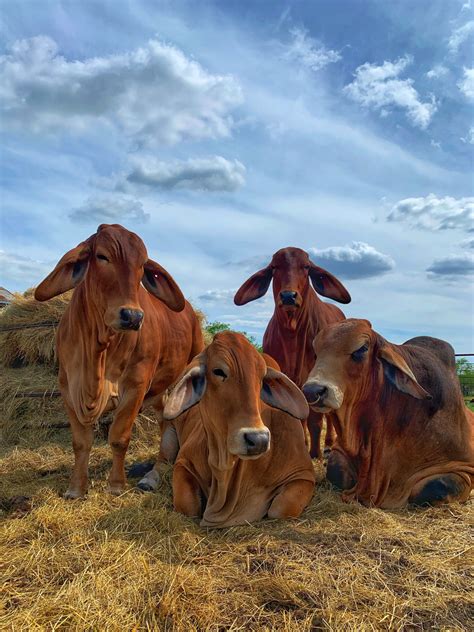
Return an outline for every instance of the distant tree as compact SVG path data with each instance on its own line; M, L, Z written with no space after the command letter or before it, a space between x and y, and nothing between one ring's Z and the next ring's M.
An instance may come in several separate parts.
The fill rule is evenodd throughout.
M206 325L205 329L208 334L212 337L218 333L225 331L229 331L232 329L230 324L218 321L214 321ZM256 349L261 353L263 351L262 347L258 342L254 336L248 334L244 330L237 333L243 334Z
M456 360L456 371L459 376L474 376L474 365L466 358L461 357Z

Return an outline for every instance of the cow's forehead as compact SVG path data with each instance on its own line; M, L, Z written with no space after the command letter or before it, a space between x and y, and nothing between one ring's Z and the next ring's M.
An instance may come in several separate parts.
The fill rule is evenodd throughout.
M363 319L348 319L332 325L322 330L316 338L316 347L319 351L328 349L334 351L348 347L364 338L370 338L375 335L370 322Z
M140 237L134 233L118 225L102 225L95 236L95 245L104 247L116 254L126 258L132 257L147 258L147 252L144 244Z
M296 263L309 261L309 255L303 250L299 248L293 247L289 247L278 250L274 255L272 259L273 263L286 264L290 265Z
M262 356L248 340L243 334L228 331L217 334L208 349L208 358L212 360L222 360L231 366L233 366L241 372L251 368L265 369L265 362Z

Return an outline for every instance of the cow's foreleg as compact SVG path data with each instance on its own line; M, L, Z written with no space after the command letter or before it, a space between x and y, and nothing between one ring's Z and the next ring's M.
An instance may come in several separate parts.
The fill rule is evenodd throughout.
M462 502L467 501L470 495L471 487L468 476L464 476L454 473L437 475L424 479L415 486L412 491L408 503L421 506L435 506L457 501Z
M186 468L179 464L174 466L173 473L173 503L176 511L190 517L202 517L201 491L197 481Z
M314 412L311 409L308 418L307 425L310 437L310 454L311 458L321 458L320 440L322 427L323 418L323 414Z
M147 472L143 478L138 482L137 487L143 491L156 491L161 477L161 471L165 465L173 464L179 451L179 443L176 431L171 421L162 420L160 424L161 428L161 438L159 455L153 468Z
M329 455L327 466L326 477L329 482L336 488L340 490L344 490L351 489L356 483L356 477L354 469L349 461L343 453L338 450L332 450Z
M108 491L115 496L124 492L126 483L124 464L126 452L129 444L133 425L142 403L145 392L144 388L127 390L117 409L112 423L109 429L108 439L112 452L112 465L108 481Z
M272 502L268 511L268 518L275 519L298 518L309 503L312 497L314 489L314 483L304 480L296 480L285 485L275 497Z
M324 456L327 458L335 442L336 435L334 425L332 419L332 415L327 413L324 417L326 422L326 431L324 445Z
M84 425L80 423L74 410L65 401L65 406L69 419L70 423L75 461L73 470L68 488L64 495L64 499L74 499L83 498L86 494L88 486L88 466L90 453L93 442L94 429L92 425Z

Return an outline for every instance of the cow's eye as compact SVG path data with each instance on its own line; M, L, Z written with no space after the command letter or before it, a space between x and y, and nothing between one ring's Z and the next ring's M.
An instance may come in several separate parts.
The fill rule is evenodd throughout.
M303 269L308 270L310 269L310 265L305 265L304 264Z
M361 362L364 358L368 350L368 345L366 342L365 344L351 354L351 358L356 362Z
M101 254L97 254L97 259L100 259L98 260L109 262L109 260L105 255Z
M213 370L213 374L217 376L222 378L224 381L227 377L227 376L225 372L221 369L220 368L216 368L214 369Z

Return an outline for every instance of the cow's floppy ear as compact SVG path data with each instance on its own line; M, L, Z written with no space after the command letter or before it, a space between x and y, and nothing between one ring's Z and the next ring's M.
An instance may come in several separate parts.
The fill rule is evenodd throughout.
M309 413L309 409L307 401L299 388L286 376L282 373L268 366L263 382L261 392L261 399L270 406L281 410L298 419L303 420L307 418Z
M65 254L60 260L54 269L37 287L34 294L35 299L39 301L46 301L75 287L83 280L87 271L91 252L90 241L88 240L83 242Z
M322 268L321 268L310 261L310 267L309 274L313 286L317 293L321 295L341 303L346 304L351 301L351 297L349 293L340 281L330 273Z
M172 277L161 265L150 259L144 264L144 274L142 278L143 286L152 294L159 299L173 311L178 312L182 311L185 306L185 299L180 289Z
M264 296L268 289L273 275L273 271L271 265L258 271L245 281L236 293L234 297L234 303L240 306Z
M200 401L206 389L206 363L205 354L202 353L195 357L182 376L170 392L165 402L163 413L163 419L172 420L177 417Z
M378 350L378 356L382 362L385 377L390 381L392 385L400 391L410 395L415 398L420 399L432 399L432 397L418 382L415 376L402 356L398 353L389 345L386 344Z

